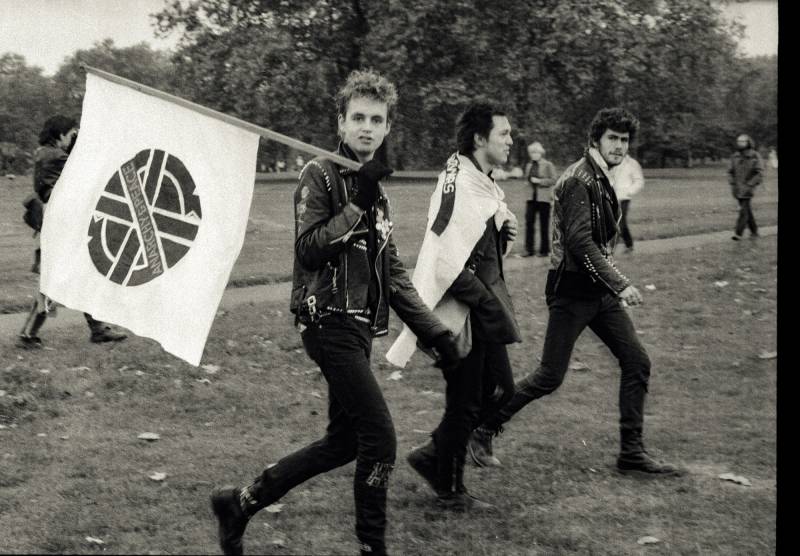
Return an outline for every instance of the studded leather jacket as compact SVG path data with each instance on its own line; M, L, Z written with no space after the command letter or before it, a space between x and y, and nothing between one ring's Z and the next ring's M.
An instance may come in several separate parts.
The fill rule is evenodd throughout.
M554 186L553 231L553 245L551 255L551 269L548 274L546 293L586 298L598 297L607 293L618 294L632 283L615 266L612 254L619 231L618 224L621 212L615 192L602 168L587 150L582 158L567 168Z
M334 315L344 315L369 325L373 336L387 335L390 306L424 344L430 345L435 338L448 330L421 300L400 260L391 236L393 225L390 219L389 201L380 185L377 201L370 209L362 213L348 201L358 189L358 173L319 156L311 161L302 169L294 197L295 219L295 255L290 309L296 316L296 322L307 324ZM352 159L356 158L346 145L340 144L338 154Z

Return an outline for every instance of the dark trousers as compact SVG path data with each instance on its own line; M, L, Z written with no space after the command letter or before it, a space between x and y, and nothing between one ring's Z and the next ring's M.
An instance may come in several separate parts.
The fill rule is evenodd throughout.
M736 224L735 231L736 235L740 236L743 234L745 227L749 228L751 234L756 235L758 232L758 228L751 207L751 198L740 198L738 200L740 208Z
M621 372L619 395L620 427L623 440L622 453L636 453L642 449L641 442L644 405L650 373L650 360L635 331L632 321L616 296L605 294L601 298L588 300L552 295L547 297L549 316L541 364L534 372L517 382L513 398L486 422L486 428L497 429L530 402L555 391L562 383L566 374L572 350L578 337L587 326L607 345L620 364Z
M626 247L631 248L633 247L633 239L628 226L627 217L630 201L631 200L622 200L620 203L621 209L620 232L621 236Z
M356 460L354 491L357 535L361 543L368 545L373 553L382 554L385 550L386 506L388 481L396 458L396 438L392 419L379 386L370 368L371 336L368 326L346 317L330 316L304 330L302 337L306 352L319 366L329 386L329 422L326 433L321 439L283 458L276 465L264 470L249 491L262 506L272 504L294 487L315 476Z
M526 202L526 214L525 219L526 225L525 248L528 254L534 254L535 232L535 223L536 215L539 214L540 231L541 235L540 244L540 253L544 255L549 254L550 234L549 230L551 206L549 203L530 200Z
M514 392L513 376L508 357L506 345L487 342L476 337L473 327L473 346L467 357L463 359L458 367L443 373L446 383L446 406L441 422L432 434L436 448L439 468L439 484L451 488L455 487L450 479L457 470L459 465L463 468L467 445L471 432L510 400Z
M46 321L48 315L45 304L49 303L43 294L39 293L34 301L20 333L20 335L30 337L36 337L39 331ZM84 313L85 319L92 333L100 333L105 326L104 322L94 319L90 313Z

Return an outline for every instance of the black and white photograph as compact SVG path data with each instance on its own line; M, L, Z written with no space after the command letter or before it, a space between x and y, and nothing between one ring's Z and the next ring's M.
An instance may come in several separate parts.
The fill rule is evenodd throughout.
M768 555L778 551L778 0L0 0L0 554L538 555Z

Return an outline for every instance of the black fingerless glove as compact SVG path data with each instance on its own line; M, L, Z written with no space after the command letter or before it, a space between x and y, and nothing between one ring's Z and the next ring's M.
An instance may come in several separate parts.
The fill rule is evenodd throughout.
M378 194L378 182L389 175L394 171L375 159L373 159L362 165L357 173L358 179L358 190L351 200L354 204L365 210L374 204Z

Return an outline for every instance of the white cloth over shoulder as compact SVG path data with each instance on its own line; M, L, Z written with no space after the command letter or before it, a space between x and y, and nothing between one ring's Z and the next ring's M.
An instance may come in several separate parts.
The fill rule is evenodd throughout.
M619 200L630 200L632 196L636 195L644 186L644 176L640 164L634 159L626 154L621 163L610 170L609 173L610 180Z
M471 160L455 152L448 160L446 169L440 174L430 202L426 231L411 280L423 301L456 336L462 332L470 309L445 293L463 269L474 247L485 231L486 221L493 216L498 231L506 220L515 218L504 201L504 193L492 178L477 169ZM416 337L405 324L402 331L385 356L392 365L404 367L416 349Z

